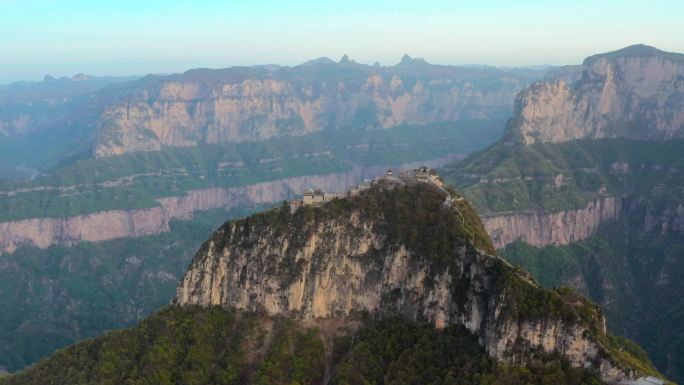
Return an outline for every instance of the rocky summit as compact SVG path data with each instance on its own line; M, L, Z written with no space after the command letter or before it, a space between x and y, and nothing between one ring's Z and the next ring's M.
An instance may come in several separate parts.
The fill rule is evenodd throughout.
M633 370L611 353L601 310L582 297L566 290L541 289L529 276L496 256L490 240L471 205L452 189L443 187L439 180L424 180L408 176L388 176L376 180L370 188L356 195L331 201L320 206L304 206L291 213L287 206L225 224L200 249L178 288L175 303L181 306L216 306L302 320L368 315L381 318L389 314L398 314L410 320L429 323L438 329L460 324L476 335L480 344L493 357L503 362L523 364L541 356L559 355L574 366L602 370L604 376L631 376Z

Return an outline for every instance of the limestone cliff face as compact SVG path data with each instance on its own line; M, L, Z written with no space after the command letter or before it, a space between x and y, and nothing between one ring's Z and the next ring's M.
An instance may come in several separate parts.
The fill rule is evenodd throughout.
M562 80L555 82L537 82L517 96L514 116L510 123L513 130L521 133L525 144L541 142L561 142L585 138L667 139L684 137L684 55L664 52L651 47L633 46L621 50L588 58L583 63L583 76L572 85Z
M481 224L466 213L472 211L464 200L446 201L444 193L427 185L385 182L358 197L332 202L320 208L305 207L292 214L285 210L277 210L226 224L203 245L179 285L175 302L179 305L221 306L303 319L324 318L367 312L378 317L385 313L399 313L410 319L430 322L439 328L449 324L461 324L479 336L479 341L492 356L507 362L524 363L536 351L549 354L557 352L577 366L597 366L608 356L591 333L604 333L601 313L593 307L593 328L584 320L575 316L575 306L586 306L585 300L565 301L559 293L542 290L502 260L475 246ZM525 313L525 298L539 298L544 297L535 307L536 314Z
M621 211L620 199L610 196L600 198L591 202L584 208L553 213L540 212L516 212L485 214L481 217L482 221L494 244L497 249L517 241L521 241L537 247L543 247L549 245L564 245L586 239L593 235L601 223L607 220L617 218Z
M308 187L328 191L343 191L367 178L372 178L383 173L390 167L396 170L415 168L422 165L439 166L459 155L454 155L430 161L392 165L357 167L348 172L319 175L307 175L235 187L192 190L181 196L161 198L157 199L158 207L132 210L110 210L64 218L33 218L14 221L0 222L0 254L14 252L19 245L26 244L42 248L58 244L69 245L84 241L97 242L126 237L133 238L170 231L170 219L191 219L194 212L220 208L230 209L237 207L280 202L302 194Z
M58 218L38 218L0 223L0 254L14 252L19 245L28 244L43 248L56 244L72 244L84 241L101 241L124 237L137 237L169 231L169 215L160 207L148 209L128 211L120 210L106 211L62 219Z
M191 146L200 143L221 143L264 140L276 136L296 136L327 129L367 129L388 128L403 124L419 124L466 119L505 117L509 115L515 95L535 78L499 72L471 75L450 67L431 66L415 69L400 67L370 67L349 62L284 68L273 71L262 71L254 69L198 70L181 75L138 82L139 86L127 90L104 110L99 120L100 128L94 151L96 158L131 152L157 150L164 146Z

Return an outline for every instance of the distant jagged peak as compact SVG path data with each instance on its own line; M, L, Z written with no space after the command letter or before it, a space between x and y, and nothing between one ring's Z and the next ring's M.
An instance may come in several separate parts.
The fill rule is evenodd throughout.
M684 62L684 54L671 52L663 51L655 47L642 44L634 44L618 50L594 55L587 57L584 61L584 65L590 65L598 60L606 58L640 57L661 57L675 61Z
M72 76L71 77L67 76L56 77L49 74L46 74L43 78L43 82L52 82L57 81L61 82L70 81L86 81L93 80L93 77L89 75L83 73L79 73Z
M355 60L351 59L348 54L344 54L337 64L337 65L345 67L354 68L365 68L369 67L368 65L359 63Z
M404 54L401 59L401 60L398 65L402 65L406 66L408 65L425 64L429 64L425 59L421 58L413 58L409 55L408 54Z

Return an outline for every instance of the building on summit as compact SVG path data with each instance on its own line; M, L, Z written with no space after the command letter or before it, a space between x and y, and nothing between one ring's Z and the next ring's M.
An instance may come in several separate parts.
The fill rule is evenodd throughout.
M301 207L309 205L318 206L334 199L339 199L347 197L355 196L364 191L369 189L375 184L385 180L397 181L406 180L431 183L443 188L443 183L437 174L432 170L427 167L422 167L415 169L402 171L397 175L389 168L385 174L374 179L364 179L362 183L349 189L347 193L339 192L324 192L318 189L315 190L310 188L305 191L301 199L293 200L289 201L290 210L291 214Z
M296 200L292 200L289 202L290 208L291 213L293 213L300 207L306 205L310 205L317 206L334 199L347 197L347 193L337 192L323 192L318 189L314 190L309 188L304 193L302 199Z

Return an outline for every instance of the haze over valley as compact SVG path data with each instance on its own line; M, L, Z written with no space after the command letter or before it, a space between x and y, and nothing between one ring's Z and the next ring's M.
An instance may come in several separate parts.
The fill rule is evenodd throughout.
M542 11L531 4L483 6L394 4L391 12L377 4L340 6L339 15L322 5L247 5L231 9L249 20L257 13L275 23L300 20L282 31L282 64L251 65L262 55L243 44L242 65L177 70L182 59L151 67L156 55L168 55L170 42L151 27L171 31L168 23L186 13L189 39L204 33L197 21L204 8L154 2L144 5L94 6L71 3L53 11L87 12L103 26L48 24L65 37L78 29L117 43L102 29L135 7L126 36L142 27L135 20L149 18L149 33L130 43L141 59L129 72L80 60L99 75L60 76L73 65L58 55L43 68L61 68L39 80L30 74L41 51L32 59L14 46L3 47L15 55L0 67L8 81L0 87L0 385L123 383L188 384L665 384L684 380L684 52L671 38L679 28L660 2L649 9L635 3L615 11L622 19L586 17L585 33L598 37L593 43L549 29L546 38L509 18L485 31L471 22L505 13L548 26L552 5ZM293 13L305 9L341 28L351 22L341 15L356 15L360 30L384 27L386 32L350 44L359 31L335 32ZM75 58L100 52L107 63L128 51L113 43L107 55L82 40L62 46ZM450 32L466 30L482 45L459 45L462 58L491 57L493 65L455 60ZM194 48L177 39L182 55L221 64L206 53L218 37L203 35ZM314 48L327 55L319 40L333 35L351 54L332 59L319 54L300 60ZM520 43L516 54L491 32L505 27L537 43ZM7 14L51 18L30 1L8 5ZM27 48L54 38L28 34L23 26L9 21L4 28L22 32ZM579 18L586 3L568 7L559 27ZM597 36L600 23L623 33L623 37ZM307 45L297 36L315 27L321 30ZM236 24L216 26L219 37L243 23L225 15ZM248 39L265 50L272 45L256 33ZM396 22L414 14L415 23L398 30ZM362 23L366 11L380 16L375 25ZM461 15L463 26L446 23L446 15ZM156 38L158 54L140 48ZM446 33L441 46L434 40L439 29ZM586 58L565 61L569 54L579 52ZM640 44L648 38L669 47ZM671 32L657 26L655 13ZM540 50L547 38L558 43ZM275 33L262 24L261 35ZM602 2L594 11L612 9Z

